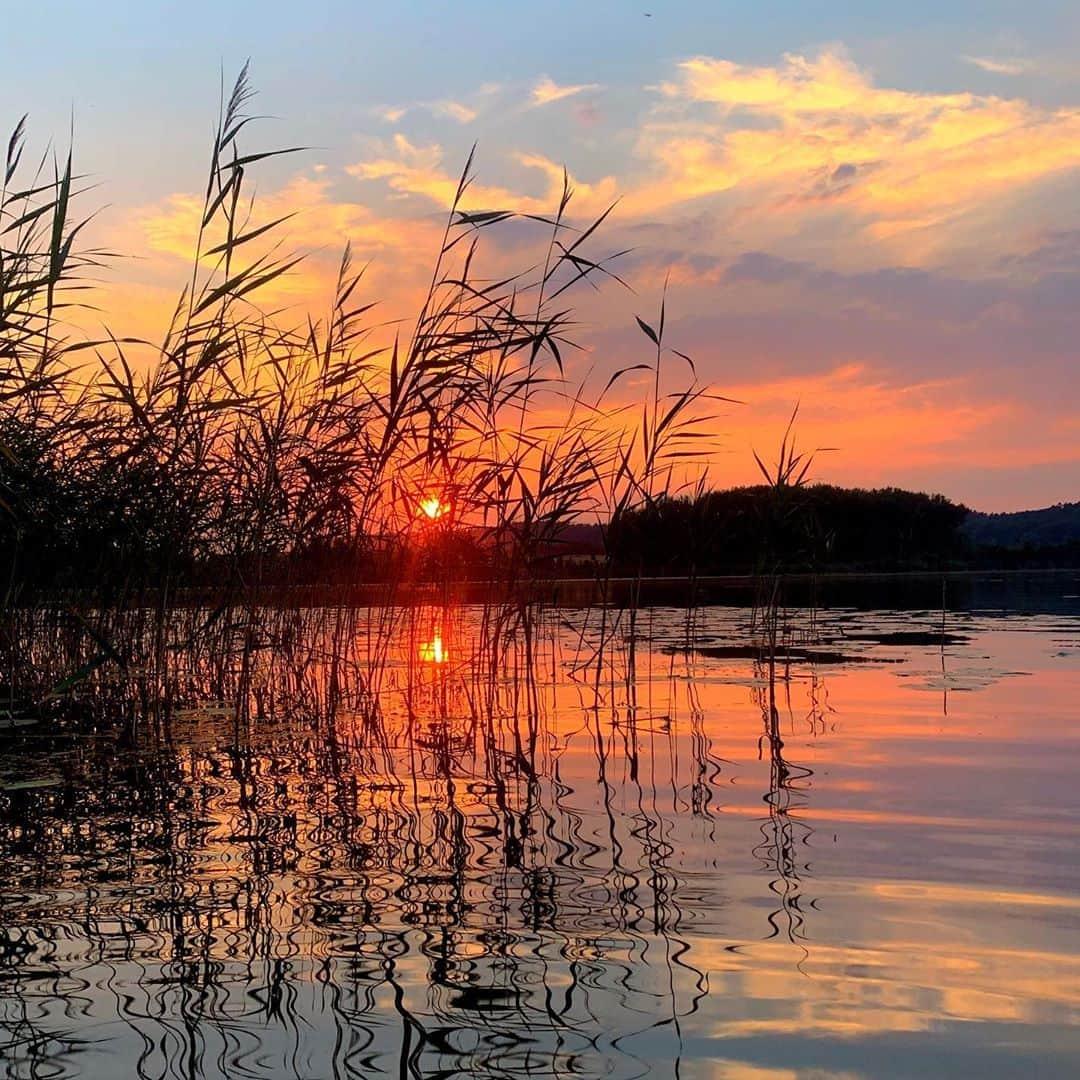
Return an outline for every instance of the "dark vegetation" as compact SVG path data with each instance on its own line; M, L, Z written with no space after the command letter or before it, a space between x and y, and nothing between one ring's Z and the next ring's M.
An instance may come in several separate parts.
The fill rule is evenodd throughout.
M1009 568L1048 567L1080 567L1080 503L1065 503L1041 509L1008 513L971 513L964 521L961 532L973 553L983 565Z
M530 582L547 568L560 531L580 520L605 520L647 503L668 486L672 469L709 452L709 391L698 382L691 360L666 345L664 304L653 322L638 317L645 356L622 364L599 391L570 379L574 289L615 278L610 256L593 254L603 220L576 220L569 182L550 215L529 218L547 237L515 272L484 238L518 215L506 210L464 211L472 160L464 170L420 309L410 321L389 319L363 296L363 276L346 245L323 317L290 315L263 301L267 288L300 261L282 246L284 221L260 220L249 196L250 175L262 160L294 150L242 150L253 120L246 69L222 104L187 281L159 341L140 341L113 329L90 341L73 328L91 276L108 255L79 248L86 222L73 211L83 192L69 155L27 167L21 121L8 143L0 193L0 571L4 576L0 660L9 695L100 689L106 673L137 672L143 706L155 710L202 693L252 708L260 649L305 663L300 596L268 612L269 591L313 581L379 586L374 601L391 609L419 579L448 587L469 559L480 562L490 586L484 641L493 658L523 625ZM351 684L355 700L369 703L393 628L388 621ZM607 398L628 371L646 371L651 390L633 411L612 408ZM340 610L325 631L331 656L354 618ZM213 686L201 685L192 668L211 659ZM436 520L418 510L432 496L447 508Z
M819 570L935 570L949 567L966 554L966 548L960 528L969 511L941 497L893 489L867 491L814 483L778 492L774 486L762 485L658 500L646 507L626 511L612 524L609 541L613 558L619 567L644 566L649 572L680 574L754 573L779 567L791 572Z
M608 258L589 254L602 221L574 221L569 184L549 217L530 217L549 234L524 272L484 276L482 235L517 216L508 211L466 212L459 208L471 181L467 165L435 261L429 292L413 322L388 322L362 294L362 269L354 266L347 245L326 317L290 322L258 302L263 290L300 261L279 247L282 223L253 218L246 189L249 173L263 158L294 151L242 152L251 94L245 72L223 105L189 277L159 344L109 334L94 342L74 337L63 319L79 301L86 273L104 257L77 249L84 222L71 218L79 184L70 162L43 164L24 179L22 123L10 140L0 201L0 500L0 550L9 603L32 599L41 589L90 588L109 596L208 581L250 590L264 581L346 574L385 581L461 562L456 542L506 576L529 573L534 555L563 528L587 515L600 519L648 500L673 462L708 452L690 440L707 420L699 407L709 398L685 356L669 374L662 306L655 326L638 319L648 344L646 358L612 374L604 394L630 369L652 372L653 392L640 411L613 426L605 397L569 381L564 359L573 350L571 292L583 282L613 277ZM438 522L426 522L417 507L432 495L448 508Z
M869 490L810 484L783 491L764 485L658 499L648 505L628 510L613 522L607 536L608 549L618 571L663 575L755 574L767 569L791 572L907 572L970 569L1048 569L1080 566L1080 504L1067 504L1042 510L992 514L976 513L943 497L892 488ZM598 546L602 539L597 531L592 541ZM575 538L580 546L586 539L578 533Z

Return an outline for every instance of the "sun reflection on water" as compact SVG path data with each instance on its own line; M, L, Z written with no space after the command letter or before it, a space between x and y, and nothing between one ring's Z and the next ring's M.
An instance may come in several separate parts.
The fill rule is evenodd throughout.
M595 665L592 611L565 608L535 631L531 697L520 691L523 651L492 667L491 699L473 699L484 612L447 601L395 609L392 679L372 720L346 703L316 726L296 710L236 735L232 713L215 702L178 711L170 740L123 749L96 739L76 761L63 743L34 782L42 741L0 741L0 1041L6 1055L0 1075L77 1074L82 1031L96 1027L118 1075L161 1076L185 1053L185 1075L362 1075L354 1060L362 1047L366 1075L639 1076L649 1067L658 1075L782 1075L774 1061L887 1063L946 1055L975 1075L991 1040L1003 1074L1067 1075L1077 1052L1080 959L1073 941L1080 896L1074 864L1060 855L1076 835L1076 659L1059 654L1060 622L1008 635L997 616L970 623L954 663L970 686L943 729L934 649L868 645L845 663L781 665L704 646L684 660L685 612L656 608L628 679L618 650L609 647L603 679L571 677L585 658ZM706 608L697 629L703 643L737 639L746 611ZM335 624L320 610L308 617L309 655L321 656ZM873 614L855 628L886 638L902 619ZM173 1029L194 1031L192 1049L169 1042ZM64 987L82 979L76 1019ZM997 677L1022 667L1040 678Z
M442 633L437 630L433 634L430 640L421 642L419 646L419 657L423 661L441 665L447 658L447 650L444 644Z

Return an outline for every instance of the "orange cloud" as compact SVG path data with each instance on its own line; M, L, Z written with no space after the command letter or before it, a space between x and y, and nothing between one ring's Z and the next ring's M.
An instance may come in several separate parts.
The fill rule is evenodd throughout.
M434 114L450 118L462 124L467 124L476 119L479 114L476 110L462 103L451 100L443 100L433 103L430 107Z
M544 76L533 86L530 97L530 107L540 107L557 102L582 93L599 89L599 84L594 83L574 85L558 85L549 76Z
M777 67L750 67L704 56L682 62L677 78L658 87L663 100L642 129L637 153L660 176L642 185L632 200L636 211L740 189L757 193L760 207L810 213L822 207L840 207L858 214L870 239L893 242L907 231L946 227L956 217L1065 170L1080 168L1080 108L1043 109L1024 101L966 93L942 94L880 88L839 49L830 49L814 59L790 55ZM711 105L712 114L702 118L694 111Z
M445 168L443 148L439 144L416 145L400 133L394 136L391 153L384 145L384 155L347 166L346 172L361 180L385 182L393 191L405 196L421 196L443 209L449 207L454 199L461 175ZM468 210L508 209L523 213L550 214L557 208L563 185L564 167L541 155L534 153L517 153L512 158L519 164L542 175L544 180L542 194L528 194L505 187L474 182L469 185L460 208ZM618 183L609 176L591 184L570 176L574 192L574 208L577 213L592 214L603 212L618 196Z
M452 119L461 124L469 124L479 116L478 110L461 102L449 99L442 100L421 103L413 105L391 106L379 106L374 109L374 114L387 123L397 124L411 111L418 109L426 110L436 116Z
M623 222L669 220L703 198L728 239L751 238L755 247L797 239L812 229L819 247L824 234L834 237L837 262L874 262L874 251L910 264L931 262L953 243L970 243L973 229L985 239L986 230L978 225L1046 180L1080 168L1080 108L1045 109L1021 99L963 93L935 93L880 87L837 46L813 58L790 54L775 66L752 66L700 55L680 63L673 78L653 88L659 98L641 122L632 157L618 175L575 179L579 210L593 214L621 195L618 218ZM421 196L445 208L453 197L460 176L446 166L443 146L416 143L400 131L368 160L347 166L356 178L381 181L400 196ZM522 146L510 158L545 175L545 190L475 183L469 191L468 208L512 207L531 213L548 212L561 186L562 166ZM559 101L593 88L593 84L559 86L546 76L533 87L530 108ZM865 243L849 243L855 231Z
M547 212L551 212L558 200L562 190L564 175L568 175L573 192L573 206L575 214L593 216L603 212L620 197L619 183L614 176L606 176L593 183L586 182L567 172L563 166L539 154L532 153L516 155L516 159L522 166L540 171L547 179L546 193L544 197Z
M384 180L390 188L403 195L420 195L445 208L452 205L461 175L447 171L443 163L443 149L438 144L416 145L399 132L392 139L392 149L384 147L384 156L346 166L346 172L360 180ZM539 201L525 197L502 187L474 184L469 187L465 208L509 208L539 213ZM548 202L543 209L551 208Z

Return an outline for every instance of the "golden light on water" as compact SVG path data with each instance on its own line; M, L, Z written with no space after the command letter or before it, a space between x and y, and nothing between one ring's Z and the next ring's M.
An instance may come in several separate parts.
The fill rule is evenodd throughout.
M447 658L447 652L443 642L441 631L436 631L430 641L422 642L419 647L419 657L423 661L441 665Z
M423 516L431 520L437 520L445 515L449 507L437 497L432 496L420 500L418 513Z

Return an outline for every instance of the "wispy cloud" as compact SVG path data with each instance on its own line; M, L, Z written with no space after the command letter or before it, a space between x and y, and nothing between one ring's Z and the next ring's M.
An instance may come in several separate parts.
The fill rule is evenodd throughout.
M436 115L448 117L462 124L467 124L476 119L479 114L477 110L457 101L449 100L442 100L430 104L426 107Z
M409 111L408 107L402 106L377 106L372 110L379 118L385 122L392 124L398 123Z
M1021 58L995 59L997 58L967 55L963 57L966 62L975 66L986 72L1003 75L1014 76L1020 75L1032 70L1033 66L1032 61Z
M542 107L586 92L600 89L600 85L595 83L572 85L557 85L549 76L543 76L532 88L529 103L531 107Z
M750 245L773 244L813 232L834 235L837 250L865 264L881 256L918 266L974 241L1005 199L1013 202L1053 177L1080 170L1080 107L1047 108L1021 98L965 92L937 93L878 84L838 45L811 56L788 54L778 64L754 66L704 55L682 61L654 92L654 104L641 116L632 159L621 168L619 183L604 175L576 180L578 211L589 213L620 195L619 219L643 221L676 215L695 206L719 223L733 240ZM353 176L382 180L399 195L422 195L445 205L457 184L455 170L446 171L439 148L409 138L376 151L373 160L352 166ZM473 187L469 200L536 210L538 193L530 181L524 190ZM545 75L534 84L525 109L579 97L596 84L559 85ZM562 168L544 161L527 145L515 147L510 159L548 174L550 187ZM466 122L484 104L430 103L422 107ZM853 235L861 239L857 252L842 238Z
M422 196L445 208L452 204L459 182L459 174L447 170L443 149L439 144L420 145L409 140L405 135L397 133L390 146L382 145L380 155L345 167L347 173L360 180L385 182L390 189L402 195ZM465 205L469 208L509 207L537 213L550 207L548 203L529 199L505 188L474 183L469 186Z
M400 196L422 196L444 209L452 203L459 183L459 174L446 166L444 148L438 144L418 145L399 132L389 145L381 142L372 158L346 166L346 172L359 180L381 181ZM535 195L474 180L466 189L462 209L511 209L526 213L549 213L558 203L564 183L564 167L537 153L515 153L512 158L521 166L544 176L543 194ZM574 195L574 208L577 213L596 214L608 208L619 194L614 177L604 177L592 184L568 176Z
M461 102L449 99L430 102L420 102L409 105L387 106L377 106L373 111L377 117L387 123L398 124L408 113L418 110L424 110L434 115L449 118L461 124L472 123L479 115L478 110Z

